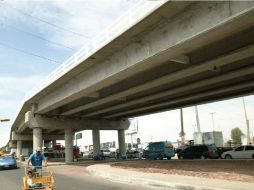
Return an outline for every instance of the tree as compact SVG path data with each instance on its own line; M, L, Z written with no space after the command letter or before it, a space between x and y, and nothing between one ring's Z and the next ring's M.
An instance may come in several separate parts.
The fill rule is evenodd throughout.
M231 131L231 139L232 139L234 144L241 144L242 142L242 136L244 135L240 128L236 127L237 128L233 128Z

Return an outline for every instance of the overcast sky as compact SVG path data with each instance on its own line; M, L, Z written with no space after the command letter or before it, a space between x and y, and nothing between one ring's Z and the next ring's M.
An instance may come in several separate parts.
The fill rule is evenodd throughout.
M90 39L104 29L138 1L136 0L48 0L0 0L0 89L0 118L10 118L12 122L4 123L0 123L0 147L6 144L9 138L9 133L11 125L19 111L25 95L30 90L51 72L86 43ZM211 112L215 112L215 130L223 130L225 139L230 138L230 130L234 127L240 127L246 134L246 127L241 98L232 100L199 106L199 110L201 127L202 131L212 131ZM144 142L152 140L168 140L175 141L179 137L180 127L180 117L179 110L176 110L142 117L139 118L140 139ZM195 118L195 112L193 107L184 109L184 121L187 139L191 139L194 130ZM246 100L248 115L250 121L251 131L253 131L254 107L254 96L248 96ZM102 131L101 136L101 141L103 142L112 140L112 136L117 140L117 133L109 131ZM91 144L91 132L85 132L82 144Z

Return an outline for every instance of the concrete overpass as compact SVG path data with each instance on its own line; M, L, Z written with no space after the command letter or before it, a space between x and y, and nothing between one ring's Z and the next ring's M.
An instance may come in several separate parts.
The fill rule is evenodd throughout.
M184 2L158 1L139 4L120 19L112 26L71 57L55 71L38 87L28 95L12 127L12 140L21 144L22 136L26 139L33 137L33 147L41 146L43 139L55 138L59 135L66 140L66 161L70 162L72 158L72 142L73 132L88 129L93 129L94 154L98 154L100 150L100 143L99 130L118 130L119 143L121 155L125 155L125 148L124 131L129 125L128 118L168 110L230 98L253 93L254 85L254 2Z

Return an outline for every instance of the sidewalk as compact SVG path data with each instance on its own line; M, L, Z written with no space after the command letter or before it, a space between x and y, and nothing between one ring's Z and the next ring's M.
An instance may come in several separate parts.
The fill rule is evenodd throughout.
M238 182L224 180L212 179L196 177L187 176L173 175L154 173L146 173L123 169L111 167L110 165L101 164L92 165L87 167L88 172L92 175L105 178L112 181L136 185L141 185L146 186L152 188L161 189L184 190L253 190L254 183L250 183Z

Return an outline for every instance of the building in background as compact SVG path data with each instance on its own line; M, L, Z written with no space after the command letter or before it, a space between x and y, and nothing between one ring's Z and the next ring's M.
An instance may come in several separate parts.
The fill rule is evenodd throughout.
M203 133L198 132L194 133L193 136L194 140L194 144L215 144L217 148L218 147L223 147L224 144L223 135L221 131L213 131L211 132L201 132Z

